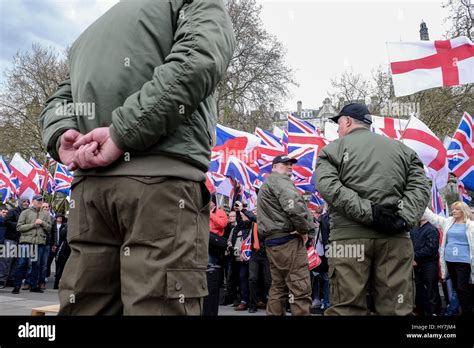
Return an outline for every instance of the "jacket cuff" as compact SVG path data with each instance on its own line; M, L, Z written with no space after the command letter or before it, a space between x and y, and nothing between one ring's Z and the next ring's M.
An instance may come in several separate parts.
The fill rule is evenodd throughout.
M54 160L55 160L60 163L62 163L59 155L60 141L61 137L64 132L64 131L56 133L54 136L53 136L51 145L52 145L48 150L48 152Z
M117 132L113 124L111 124L109 128L110 136L112 140L115 144L118 147L122 150L124 150L128 147L126 145L121 139L117 133Z

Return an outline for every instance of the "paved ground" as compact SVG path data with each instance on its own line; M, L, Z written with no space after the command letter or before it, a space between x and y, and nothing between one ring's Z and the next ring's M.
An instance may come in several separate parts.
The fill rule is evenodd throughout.
M34 293L27 291L20 290L20 294L12 294L11 292L13 288L9 287L0 290L0 315L31 315L32 308L56 304L58 303L58 297L57 290L53 290L53 281L50 281L47 285L47 290L43 293Z
M32 308L56 304L59 303L57 290L53 290L53 282L51 279L47 285L47 290L43 293L33 293L29 291L20 290L20 294L12 294L11 292L13 288L9 287L0 290L0 315L31 315ZM219 315L225 316L234 315L240 316L261 315L259 316L265 315L265 311L260 309L257 313L251 314L246 311L239 312L234 310L234 308L226 306L220 306L219 311Z

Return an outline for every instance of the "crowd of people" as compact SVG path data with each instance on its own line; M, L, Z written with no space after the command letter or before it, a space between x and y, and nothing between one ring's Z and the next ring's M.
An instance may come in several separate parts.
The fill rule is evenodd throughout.
M339 140L321 149L315 171L314 184L328 203L324 211L310 211L291 181L292 167L296 160L286 155L275 157L270 174L258 192L257 209L251 213L238 201L229 213L227 227L223 212L213 204L211 208L210 264L219 263L225 270L225 302L231 302L237 311L246 310L254 314L259 307L266 308L267 315L284 315L288 307L293 315L308 315L313 310L323 311L327 315L409 315L413 313L426 316L461 313L470 317L473 311L474 271L474 223L471 210L466 203L459 201L452 204L452 217L446 218L434 214L428 207L431 185L415 152L401 143L373 134L368 129L371 123L369 112L362 104L348 104L332 119L339 124ZM307 248L313 245L324 260L316 269L309 270ZM242 245L250 234L252 250L249 260L245 258ZM440 304L439 279L442 284L446 306ZM213 233L228 242L218 243Z
M448 316L472 313L472 301L474 297L474 287L469 269L472 242L467 239L472 234L474 214L464 202L455 202L452 206L452 218L444 218L427 209L419 223L409 232L414 252L413 268L415 284L415 298L411 305L414 314L420 316ZM211 220L209 252L209 264L218 265L222 268L220 305L232 306L237 311L246 311L253 313L267 308L268 296L272 281L269 262L263 236L257 232L257 209L248 210L245 202L236 201L233 207L218 208L214 202L211 206ZM301 270L307 271L311 281L311 297L312 301L310 313L323 314L330 306L330 286L328 274L328 259L326 255L330 242L329 213L326 206L321 206L316 209L309 209L317 232L314 239L308 239L306 246L314 245L321 261L317 267L311 270L304 265ZM242 259L242 244L252 232L250 260ZM366 290L368 309L371 313L377 313L371 295L373 291L369 284ZM291 313L290 298L287 293L284 310ZM466 234L466 229L472 230Z
M222 266L226 291L222 302L235 306L235 310L255 312L264 307L268 315L308 315L317 308L326 315L411 315L416 301L413 275L415 270L430 301L435 301L433 255L425 258L425 234L434 249L435 237L421 225L421 238L414 230L415 255L409 231L418 226L422 217L442 229L440 261L442 281L450 277L463 314L469 315L472 308L472 281L474 254L473 223L464 204L456 203L452 219L442 219L424 212L428 204L432 185L417 154L403 143L370 132L372 118L366 106L353 103L345 106L332 120L338 124L338 139L321 148L315 165L312 183L327 204L325 211L311 213L290 179L295 160L283 154L273 159L272 171L259 189L256 210L251 211L238 201L226 215L210 198L205 182L216 140L216 104L214 93L232 59L236 43L231 21L223 1L119 2L84 31L71 47L67 77L47 101L40 115L40 127L46 152L75 172L70 194L76 208L71 210L68 241L71 251L59 289L60 315L202 315L204 298L216 289L208 289L208 264ZM46 217L34 216L40 204L24 202L7 216L8 232L7 243L34 243L45 246L49 223ZM98 113L88 116L83 110L73 115L63 111L61 106L94 105ZM32 265L30 287L41 292L41 267ZM322 259L318 267L309 269L308 245L315 247ZM28 262L20 260L14 268L16 286L25 275ZM238 137L229 141L240 151L247 147ZM127 59L117 59L117 52ZM246 184L249 190L255 181Z
M55 261L55 277L53 289L58 289L63 269L69 256L70 251L67 241L67 218L61 214L54 214L48 203L44 201L43 196L36 194L31 199L23 197L19 199L17 207L8 210L6 206L0 206L0 243L3 247L3 252L0 259L0 288L13 287L12 294L19 294L21 290L39 293L43 293L47 286L48 280L51 276L51 269L53 261Z

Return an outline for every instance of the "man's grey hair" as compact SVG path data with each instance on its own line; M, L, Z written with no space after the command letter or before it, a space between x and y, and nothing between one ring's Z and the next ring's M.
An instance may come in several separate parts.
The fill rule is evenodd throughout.
M370 129L370 125L360 120L356 119L355 120L353 117L352 122L355 124L359 126L363 126L365 128Z

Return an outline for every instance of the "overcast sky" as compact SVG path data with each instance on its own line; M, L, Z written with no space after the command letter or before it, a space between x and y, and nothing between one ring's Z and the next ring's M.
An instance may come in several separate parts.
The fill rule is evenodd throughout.
M419 41L419 26L422 19L428 24L430 39L442 39L446 29L444 21L448 11L441 7L442 1L400 1L396 2L382 1L293 1L257 0L263 5L262 16L263 24L268 31L279 38L287 49L287 64L296 70L296 79L300 86L292 89L293 97L282 103L287 110L295 110L297 100L302 100L304 108L318 108L330 89L330 80L349 69L368 77L379 65L387 66L388 60L385 41ZM0 72L11 66L12 57L19 50L28 50L33 42L62 49L71 44L86 27L118 1L114 0L0 0L1 21L0 26Z

